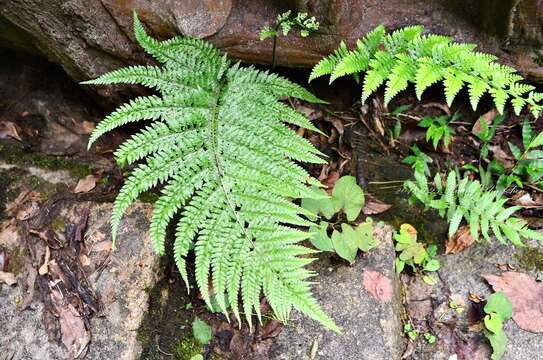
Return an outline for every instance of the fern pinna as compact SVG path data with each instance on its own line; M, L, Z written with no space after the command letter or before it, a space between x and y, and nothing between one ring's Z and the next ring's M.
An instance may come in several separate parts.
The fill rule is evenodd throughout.
M516 69L498 63L496 56L474 51L477 45L454 42L451 37L432 34L424 35L422 26L411 26L386 34L384 26L379 26L363 38L357 41L355 49L349 50L343 42L334 53L323 59L314 67L310 76L310 80L329 74L331 82L340 77L353 74L357 78L365 72L362 90L362 103L382 85L385 84L384 100L386 104L400 92L406 89L411 82L415 85L416 94L419 100L426 89L437 82L443 81L446 100L449 107L458 93L467 85L471 106L475 110L482 96L488 92L492 98L498 111L502 113L509 98L517 116L528 105L533 115L537 118L543 108L543 94L535 91L535 86L521 83L522 77L516 73Z
M166 227L177 211L181 211L175 234L174 257L183 279L189 286L185 260L190 249L194 246L196 282L205 302L211 307L211 294L225 315L230 308L240 322L239 304L240 292L242 309L249 324L254 313L260 318L260 294L264 294L278 319L286 322L293 307L338 332L337 326L321 309L311 294L309 279L315 274L303 267L314 260L306 256L314 251L297 244L311 235L295 227L313 225L301 216L309 213L291 201L301 197L322 197L307 184L318 184L295 161L323 163L319 151L283 123L288 123L317 130L304 116L277 100L290 96L313 102L320 100L301 87L273 74L233 64L209 44L197 39L177 37L160 43L148 36L138 18L134 16L135 36L140 45L163 66L134 66L113 71L86 84L110 84L117 83L140 84L156 89L161 95L140 97L122 106L99 123L90 139L89 146L104 133L127 123L143 120L154 120L151 124L120 146L114 155L120 165L127 165L143 159L127 179L115 201L112 217L112 229L114 240L123 213L139 195L160 183L164 183L160 198L155 202L150 229L151 236L156 253L164 254ZM212 283L213 294L208 290Z

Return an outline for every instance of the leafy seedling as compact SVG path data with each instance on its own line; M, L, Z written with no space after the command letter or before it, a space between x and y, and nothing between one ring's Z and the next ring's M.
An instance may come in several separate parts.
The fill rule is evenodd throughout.
M410 147L410 148L413 153L413 155L408 156L401 162L411 165L415 172L419 172L428 176L430 175L430 170L428 165L434 161L432 159L418 148L416 144Z
M416 340L420 332L419 330L414 329L411 323L407 323L405 324L404 325L404 334L406 334L409 340L413 342Z
M496 360L501 359L505 352L507 343L507 338L503 329L503 323L512 317L512 304L503 292L496 292L489 297L486 304L483 309L486 314L484 318L485 335L489 341L493 351L491 359Z
M394 238L396 242L395 250L399 253L396 258L395 264L396 266L396 270L399 274L408 264L415 272L418 269L422 269L423 271L432 272L436 271L440 268L440 264L438 260L433 258L436 252L436 247L432 246L427 249L423 244L418 242L416 230L410 224L401 224L400 231L394 234ZM432 280L426 279L431 282Z
M489 146L490 142L494 136L496 132L497 128L505 119L505 115L499 115L494 117L492 121L492 126L489 126L484 117L479 118L480 127L480 131L475 133L476 137L482 142L480 149L480 159L488 159Z
M277 16L277 20L274 27L266 26L263 27L260 32L260 40L262 41L270 37L273 37L272 61L272 70L276 64L276 52L277 38L281 32L286 37L293 28L298 28L300 32L300 37L308 37L313 32L317 31L320 25L318 21L316 21L315 17L309 17L307 13L302 12L295 15L289 10Z
M425 333L424 336L425 340L430 344L434 344L436 342L436 338L433 334L429 333Z
M459 114L455 114L450 118L446 115L434 118L428 117L421 120L418 124L419 127L427 128L426 133L426 141L431 142L436 150L440 140L442 140L444 147L448 149L454 130L448 126L449 122L455 121L459 116Z
M341 232L334 230L332 237L332 242L334 249L339 256L353 264L353 262L359 249L366 252L374 248L379 244L378 240L373 237L373 222L369 220L353 228L351 225L345 223L341 224Z

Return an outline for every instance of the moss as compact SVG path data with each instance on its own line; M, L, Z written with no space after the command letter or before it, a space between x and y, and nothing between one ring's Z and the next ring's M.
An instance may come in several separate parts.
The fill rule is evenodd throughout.
M6 204L9 199L13 197L13 190L11 186L17 179L12 173L5 171L0 171L0 218L2 220L5 209Z
M58 232L62 233L66 230L66 226L65 221L61 216L57 216L52 222L51 225L52 229Z
M543 271L543 251L536 247L528 247L520 249L519 248L520 252L515 253L514 258L523 269L529 271L536 271L540 272Z
M32 166L54 171L59 170L66 170L73 176L77 178L81 178L94 173L94 169L91 165L83 164L76 160L61 156L43 155L29 152L15 145L10 144L6 142L0 142L0 158L8 164Z
M9 251L8 256L9 254L9 260L7 270L9 272L16 274L23 272L25 265L26 261L25 256L26 258L25 249L21 247L15 247L14 249Z
M204 349L202 345L201 345L192 337L185 337L175 344L172 350L173 357L172 358L176 360L190 360L194 356L199 354L203 354Z

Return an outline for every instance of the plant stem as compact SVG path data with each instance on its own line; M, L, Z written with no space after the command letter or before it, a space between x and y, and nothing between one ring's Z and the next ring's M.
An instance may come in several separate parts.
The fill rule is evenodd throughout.
M276 66L276 50L277 40L277 36L281 22L278 22L275 27L275 34L273 37L272 59L271 69L273 70Z

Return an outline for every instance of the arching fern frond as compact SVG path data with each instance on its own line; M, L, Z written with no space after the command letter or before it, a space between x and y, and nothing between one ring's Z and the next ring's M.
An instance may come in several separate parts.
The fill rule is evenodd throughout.
M474 51L477 45L457 43L450 37L432 34L424 35L422 26L411 26L386 34L382 25L358 40L355 49L349 50L343 41L335 52L322 60L313 68L309 80L325 75L330 75L330 81L346 75L354 75L358 80L363 73L362 103L382 85L386 83L385 104L406 88L410 82L415 85L416 95L420 99L425 90L432 85L439 82L443 82L446 101L449 106L462 88L467 87L471 105L475 110L483 95L488 93L492 98L498 111L502 113L509 99L517 116L526 105L537 118L543 109L541 98L532 96L535 87L518 82L523 79L513 68L497 63L497 58L493 55Z
M89 146L104 133L130 122L151 120L150 124L119 147L114 154L120 166L141 161L128 177L115 202L112 217L112 228L114 240L124 212L141 193L162 184L161 194L154 206L150 229L153 246L157 253L164 254L166 229L176 213L181 212L175 235L174 258L184 281L188 284L185 258L193 247L196 255L195 274L197 284L205 302L211 304L210 284L219 307L227 316L229 305L236 319L240 319L240 304L250 325L254 313L260 318L260 297L264 294L278 319L287 321L291 309L297 309L335 331L340 330L321 309L311 295L309 278L315 274L302 268L313 260L308 257L313 251L297 244L311 234L298 228L313 225L301 215L311 215L291 200L302 197L322 197L309 185L317 181L293 161L324 163L318 150L288 127L288 123L319 131L306 118L278 100L290 96L314 102L321 101L302 87L276 75L233 64L210 45L198 39L180 38L159 42L145 34L143 26L135 15L134 22L136 38L142 47L164 65L160 67L136 66L114 71L86 83L102 85L116 83L140 84L159 90L160 96L140 97L119 108L100 123L90 137Z

